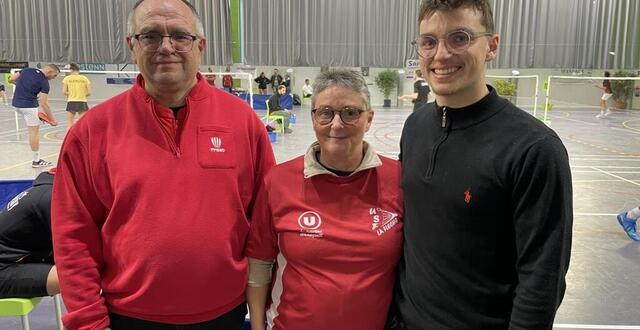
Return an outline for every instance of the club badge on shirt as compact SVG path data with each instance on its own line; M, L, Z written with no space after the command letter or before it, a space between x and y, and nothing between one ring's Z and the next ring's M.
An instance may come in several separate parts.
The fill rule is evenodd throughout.
M323 237L322 220L318 213L311 211L306 211L301 214L298 218L298 224L300 228L300 236L305 237L318 238Z
M372 216L371 230L379 236L383 235L385 233L395 226L398 222L398 214L384 210L380 208L370 208L368 213Z

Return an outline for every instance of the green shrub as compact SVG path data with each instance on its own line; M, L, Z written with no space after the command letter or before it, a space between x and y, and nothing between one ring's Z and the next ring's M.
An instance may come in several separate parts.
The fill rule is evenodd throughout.
M394 88L396 88L397 82L397 74L395 70L388 69L381 72L376 76L375 81L376 85L384 96L385 99L389 99L390 95Z
M628 102L631 98L633 94L634 90L635 80L611 80L611 87L613 94L613 99L617 101ZM637 75L630 71L618 71L612 74L613 77L637 77Z
M517 94L516 85L513 81L509 80L497 79L494 82L494 86L498 94L504 97L510 97L508 96L515 97Z

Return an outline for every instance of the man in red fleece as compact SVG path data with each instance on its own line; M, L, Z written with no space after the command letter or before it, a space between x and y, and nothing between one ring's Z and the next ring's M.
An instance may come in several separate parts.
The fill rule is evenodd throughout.
M252 109L237 97L211 87L197 71L206 45L202 24L194 8L186 0L144 0L136 3L129 17L127 44L141 73L131 89L98 105L68 132L60 155L58 171L53 193L52 220L55 253L63 296L69 313L63 319L67 329L241 329L246 312L244 289L247 279L247 262L243 250L255 196L265 174L276 162L264 127Z

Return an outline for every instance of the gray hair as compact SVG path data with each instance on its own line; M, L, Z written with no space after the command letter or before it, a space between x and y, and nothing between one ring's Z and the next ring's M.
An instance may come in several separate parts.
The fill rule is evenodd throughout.
M196 37L204 37L204 29L202 21L194 6L186 0L180 0L187 6L188 6L196 19ZM133 37L135 33L136 26L135 25L135 9L145 0L138 0L133 7L128 17L127 24L127 34L129 37Z
M313 92L311 99L311 103L312 109L315 108L315 103L317 95L329 88L336 87L347 89L360 94L364 101L366 106L366 110L371 109L370 100L370 93L365 80L362 75L358 72L346 69L335 69L320 73L316 78L312 86Z

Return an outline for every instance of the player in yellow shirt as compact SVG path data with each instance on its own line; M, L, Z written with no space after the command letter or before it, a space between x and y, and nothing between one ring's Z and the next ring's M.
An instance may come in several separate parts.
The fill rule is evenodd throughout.
M69 66L71 72L63 80L63 94L68 97L66 110L68 113L68 124L67 131L74 123L75 115L79 113L79 119L88 109L87 98L91 93L91 84L88 78L80 74L80 69L78 65L72 62Z

